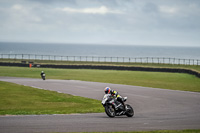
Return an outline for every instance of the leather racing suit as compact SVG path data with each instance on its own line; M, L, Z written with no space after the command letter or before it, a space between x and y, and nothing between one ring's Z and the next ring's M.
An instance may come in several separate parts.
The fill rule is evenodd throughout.
M118 100L121 104L122 102L123 108L124 106L124 111L126 111L126 107L124 103L123 99L119 94L117 91L111 90L110 93L113 97L117 98L117 102Z

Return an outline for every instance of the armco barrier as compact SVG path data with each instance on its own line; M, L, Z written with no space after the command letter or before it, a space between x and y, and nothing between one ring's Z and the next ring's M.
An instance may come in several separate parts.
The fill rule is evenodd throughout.
M2 62L4 63L0 62L0 66L12 66L25 67L29 67L29 64L19 63L11 63L5 62L7 63Z
M120 70L137 71L141 71L158 72L163 72L180 73L185 73L189 74L194 75L199 78L200 78L200 73L189 69L183 69L167 68L158 68L142 67L136 67L120 66L114 66L92 65L40 65L42 64L38 65L34 64L34 66L39 66L43 68L58 68L75 69L92 69L109 70ZM29 67L29 64L13 63L1 63L0 61L0 66L12 66L25 67Z

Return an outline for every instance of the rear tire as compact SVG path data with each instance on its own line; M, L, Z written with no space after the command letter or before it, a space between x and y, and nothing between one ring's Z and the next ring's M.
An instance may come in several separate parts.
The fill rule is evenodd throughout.
M116 113L115 114L115 110L112 105L107 105L109 106L105 106L105 111L108 116L112 118L115 117Z
M129 105L128 104L126 105L127 109L126 113L125 113L127 117L133 117L134 116L134 112L133 108Z

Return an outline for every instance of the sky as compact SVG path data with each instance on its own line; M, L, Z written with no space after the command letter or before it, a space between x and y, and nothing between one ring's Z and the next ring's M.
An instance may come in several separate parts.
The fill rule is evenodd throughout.
M0 0L0 41L3 42L7 41L10 42L30 42L65 43L92 44L138 45L148 45L171 46L200 46L200 0Z

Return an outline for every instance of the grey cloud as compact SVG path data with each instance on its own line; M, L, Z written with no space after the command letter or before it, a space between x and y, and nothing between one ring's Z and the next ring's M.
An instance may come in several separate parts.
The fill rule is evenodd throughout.
M74 42L78 41L79 43L84 42L120 43L124 43L133 44L137 43L144 44L148 44L158 43L165 39L169 42L184 42L192 41L196 44L199 44L200 40L196 37L200 32L200 1L196 0L129 0L57 0L13 0L8 1L0 1L0 30L0 41L6 38L9 40L10 38L19 40L25 38L28 40L42 40L70 42ZM101 13L79 13L84 9L98 9L103 6L109 11L119 11L123 13L114 13L110 12L99 14ZM21 5L23 10L17 12L11 8L15 5ZM64 12L57 9L64 9L65 8L72 9L77 12L69 13L71 12ZM20 10L20 6L17 8Z
M72 5L76 5L76 0L27 0L34 3L35 2L43 4L59 4L59 3L63 4L63 3Z
M145 4L143 8L143 11L146 13L153 13L151 12L156 13L158 12L158 6L156 4L149 2Z

